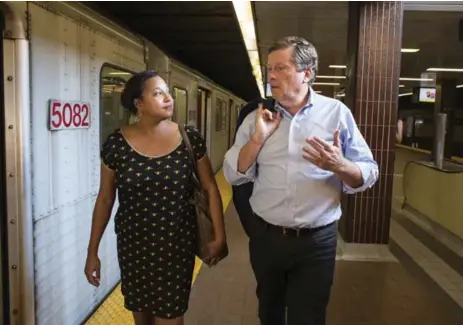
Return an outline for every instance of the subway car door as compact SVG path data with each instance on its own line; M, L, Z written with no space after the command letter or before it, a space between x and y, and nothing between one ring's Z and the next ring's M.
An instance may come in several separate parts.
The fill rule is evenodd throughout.
M234 127L236 123L236 119L235 115L234 104L233 100L230 99L229 101L228 118L228 148L226 149L230 148L233 143L234 133Z
M209 134L210 128L209 124L210 108L210 103L211 95L210 91L203 88L199 87L197 91L197 109L198 129L203 136L207 145L207 152L210 158L210 147Z
M207 112L207 103L208 91L202 88L198 88L197 93L197 105L198 109L197 112L198 116L197 117L199 122L197 127L200 132L203 136L205 138L206 138L206 134Z
M172 94L174 101L174 113L172 119L177 123L183 125L187 123L188 119L187 115L188 107L188 96L187 91L186 89L175 86L174 85Z
M5 161L6 154L5 145L5 112L4 89L4 70L3 66L4 60L4 53L3 38L0 44L0 53L2 60L1 69L0 102L1 106L0 117L0 146L1 150L0 161L0 222L0 257L1 261L0 272L0 324L9 324L9 319L7 319L9 307L8 306L8 293L7 268L8 262L6 254L7 250L6 231L7 222L6 217L6 195L5 172L6 174ZM0 17L2 32L3 34L4 18L2 13Z
M0 257L1 261L0 274L0 323L6 325L23 325L35 323L35 301L33 253L34 255L31 179L31 155L30 118L31 112L29 92L30 87L29 62L29 44L22 18L23 12L9 2L0 2L0 20L3 38L0 44L0 51L2 58L1 70L0 103L0 244Z
M206 125L205 132L205 136L204 136L207 147L207 152L209 157L211 157L212 153L211 154L212 146L211 135L213 130L211 125L212 121L212 96L210 91L206 91L206 99L205 103L206 107L205 111L206 111L205 115Z

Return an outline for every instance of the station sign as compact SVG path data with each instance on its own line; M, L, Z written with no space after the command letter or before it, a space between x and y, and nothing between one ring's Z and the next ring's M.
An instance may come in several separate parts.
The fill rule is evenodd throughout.
M90 127L91 115L91 108L90 103L81 101L76 101L58 100L52 99L49 103L49 129L52 130L75 129L85 129Z

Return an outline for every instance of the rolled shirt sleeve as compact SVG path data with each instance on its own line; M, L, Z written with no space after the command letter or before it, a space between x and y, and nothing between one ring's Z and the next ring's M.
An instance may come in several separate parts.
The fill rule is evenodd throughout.
M359 130L351 112L346 106L345 108L345 118L344 120L346 124L342 134L342 141L344 154L345 158L354 163L360 168L363 182L361 186L354 188L344 183L343 186L343 191L348 194L355 194L366 190L372 187L378 179L379 175L379 171L378 166L368 145Z
M254 129L255 112L252 112L245 117L236 134L235 141L232 147L226 152L223 167L224 177L230 185L240 185L245 183L254 181L256 173L256 165L255 161L245 173L240 173L238 170L238 160L240 151L248 142Z

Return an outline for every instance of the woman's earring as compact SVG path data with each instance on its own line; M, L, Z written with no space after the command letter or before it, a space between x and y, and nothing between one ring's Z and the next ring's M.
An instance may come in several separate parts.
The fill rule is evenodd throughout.
M140 118L142 114L141 112L139 113L137 113L137 115L135 119L135 121L137 124L140 120Z

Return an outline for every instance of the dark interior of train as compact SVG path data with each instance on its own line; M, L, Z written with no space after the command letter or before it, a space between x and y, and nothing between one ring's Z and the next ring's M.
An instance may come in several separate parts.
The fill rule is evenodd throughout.
M4 91L3 82L4 78L3 73L3 42L0 42L0 53L2 58L0 67L1 71L0 86L0 103L1 107L0 122L0 153L1 151L0 160L0 196L0 252L1 264L0 273L1 277L0 292L0 302L2 306L3 314L0 310L0 324L9 324L9 320L7 318L9 313L4 311L9 310L8 301L8 285L7 276L8 268L6 267L8 264L6 245L7 245L6 230L7 223L6 216L6 202L5 166L5 135L4 96L3 89ZM4 20L2 15L0 13L0 26L3 36L4 24Z

